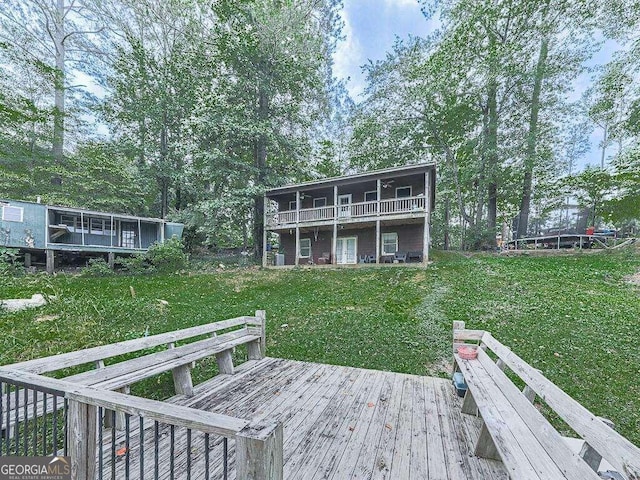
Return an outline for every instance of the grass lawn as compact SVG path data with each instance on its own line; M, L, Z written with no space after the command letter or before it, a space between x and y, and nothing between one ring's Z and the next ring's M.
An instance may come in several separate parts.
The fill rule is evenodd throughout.
M612 419L621 433L640 445L640 365L637 354L637 334L640 321L640 291L624 278L640 270L640 254L631 250L613 254L505 257L482 255L439 254L430 268L379 268L299 270L228 270L217 273L167 276L86 278L75 276L0 278L0 298L28 297L39 292L57 296L57 301L40 309L16 313L0 312L0 364L128 339L252 313L255 309L266 309L268 318L267 347L270 356L420 374L446 375L450 368L451 321L464 320L469 328L486 329L597 415ZM169 379L164 377L145 387L160 395L168 393ZM158 299L167 300L168 306L161 305ZM130 286L137 292L132 298Z

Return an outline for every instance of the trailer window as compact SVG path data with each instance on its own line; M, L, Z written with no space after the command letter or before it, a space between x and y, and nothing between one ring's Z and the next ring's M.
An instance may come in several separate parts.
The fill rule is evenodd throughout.
M23 208L14 206L4 205L2 208L2 221L19 222L23 222Z

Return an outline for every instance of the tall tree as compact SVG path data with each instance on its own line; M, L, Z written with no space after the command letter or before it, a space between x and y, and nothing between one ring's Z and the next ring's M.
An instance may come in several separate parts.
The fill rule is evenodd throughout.
M248 173L249 185L254 191L252 229L256 255L262 252L264 202L262 193L266 187L300 175L304 163L309 161L310 143L309 139L314 123L318 121L326 101L325 74L338 31L337 10L340 3L336 0L304 0L297 2L256 0L243 3L223 1L215 5L219 23L220 53L222 63L237 82L228 92L239 107L238 111L242 116L235 128L242 144L238 149L252 161Z
M43 0L6 0L0 13L0 39L21 54L12 56L14 68L17 62L24 68L46 80L48 84L44 94L52 96L50 115L52 126L51 145L54 159L58 164L62 164L65 148L65 125L69 110L67 104L70 89L73 88L73 70L78 71L88 64L92 55L97 49L92 40L103 28L99 19L87 14L86 5L80 0L58 0L54 2ZM57 175L51 180L58 184L63 180ZM16 88L20 91L24 86L17 84Z
M545 106L555 108L561 107L566 100L558 96L558 92L567 91L566 83L576 78L583 69L584 62L592 55L594 44L591 36L595 27L594 19L596 12L593 4L585 1L541 0L535 13L535 28L540 34L538 53L529 83L530 93L528 123L524 161L524 171L520 209L517 225L518 236L522 237L527 235L534 178L534 170L542 151L539 140L540 130L540 113Z
M121 0L115 3L110 2L100 5L102 14L110 18L114 54L110 73L104 85L110 90L103 103L102 114L112 127L114 137L135 159L139 169L157 184L157 214L164 218L171 208L179 210L185 203L181 186L186 162L183 144L189 139L185 134L185 123L195 108L197 97L210 79L207 69L210 64L207 47L202 48L206 26L197 2L192 2L188 9L182 0L169 0L165 2Z

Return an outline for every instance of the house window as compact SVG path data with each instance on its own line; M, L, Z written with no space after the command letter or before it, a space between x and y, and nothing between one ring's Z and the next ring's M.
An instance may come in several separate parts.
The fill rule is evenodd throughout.
M323 207L327 205L327 198L325 197L320 197L318 198L314 198L313 201L313 207L316 208Z
M294 200L289 202L289 210L296 210L297 208L297 202Z
M67 215L61 215L60 220L60 224L65 225L68 227L71 227L71 230L75 228L76 221L76 217L75 216Z
M103 234L104 230L104 221L101 219L95 218L91 218L90 221L90 233L92 234L96 234L100 235Z
M299 257L302 258L309 258L311 255L311 239L309 238L303 238L305 239L300 239L299 248Z
M405 187L400 187L396 188L396 198L407 198L412 196L412 187L410 186L403 186Z
M136 238L135 231L125 227L122 231L122 247L131 249L135 248L135 240Z
M18 207L6 205L2 209L2 221L19 222L23 222L23 207Z
M364 201L367 202L377 201L377 191L369 191L364 193Z
M398 250L398 237L397 233L382 233L382 251L384 255L391 255L395 254Z

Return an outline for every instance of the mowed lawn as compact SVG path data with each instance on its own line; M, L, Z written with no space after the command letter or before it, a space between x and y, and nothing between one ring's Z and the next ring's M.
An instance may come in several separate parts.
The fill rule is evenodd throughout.
M268 318L267 345L269 356L420 374L448 376L451 358L451 325L454 320L465 320L469 328L486 329L597 415L613 419L619 431L640 446L640 362L638 354L638 333L640 325L640 287L629 282L627 277L640 271L640 254L633 250L620 252L574 255L505 257L489 255L438 254L430 268L407 267L275 270L248 269L220 271L216 273L162 276L89 278L67 275L0 278L0 298L28 297L39 292L57 296L57 300L46 307L18 313L0 312L0 365L19 361L253 313L257 309L266 309ZM170 383L167 378L146 386L145 392L158 397L169 394Z

